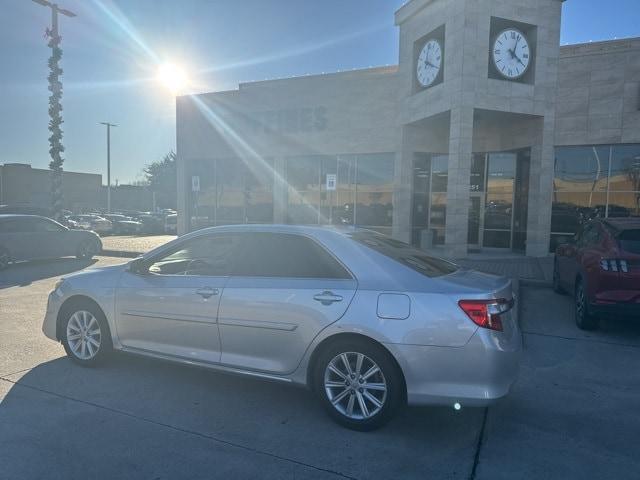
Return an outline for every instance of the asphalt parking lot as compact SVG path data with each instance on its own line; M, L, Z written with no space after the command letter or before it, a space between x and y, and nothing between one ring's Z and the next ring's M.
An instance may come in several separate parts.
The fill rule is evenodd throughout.
M540 478L578 479L597 478L636 479L640 477L638 438L640 431L640 322L606 321L599 332L585 333L574 328L571 301L544 288L522 287L520 297L525 350L520 377L510 396L488 409L410 408L380 431L365 433L348 431L332 423L306 390L121 355L100 369L83 369L66 360L62 347L46 339L40 330L48 293L60 275L89 266L93 262L65 259L54 261L15 265L0 274L0 479L65 478L135 478L158 479L191 478L435 478L487 479ZM100 257L95 265L119 264L120 259Z

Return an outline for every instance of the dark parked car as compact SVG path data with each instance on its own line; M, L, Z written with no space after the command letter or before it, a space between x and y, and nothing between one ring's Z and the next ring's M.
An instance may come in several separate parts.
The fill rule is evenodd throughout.
M82 230L72 230L48 218L39 216L6 214L0 216L0 270L6 268L9 263L14 261L71 256L88 259L101 251L102 245L99 237L95 233Z
M116 235L129 234L136 234L141 232L142 228L142 223L137 221L130 217L124 215L118 214L106 214L102 217L112 222L112 233Z
M165 225L164 216L160 215L152 214L143 214L135 219L142 224L141 233L150 234L165 234Z
M636 217L622 218L596 219L584 224L569 243L559 245L556 250L553 281L554 290L559 293L569 292L574 294L575 312L575 319L579 328L587 330L597 328L599 316L609 314L640 317L640 218Z

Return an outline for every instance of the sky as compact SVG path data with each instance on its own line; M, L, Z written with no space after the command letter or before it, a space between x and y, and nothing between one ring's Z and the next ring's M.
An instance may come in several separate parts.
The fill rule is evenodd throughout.
M405 0L58 0L59 5L78 14L75 18L60 17L63 53L65 170L101 173L106 183L106 132L100 121L118 124L111 134L112 182L126 183L143 179L142 168L175 148L175 97L156 81L158 66L168 61L179 64L189 73L192 92L235 89L242 82L393 64L398 62L398 32L394 24L394 13ZM0 103L0 163L21 162L40 168L48 167L48 121L47 60L50 54L43 34L50 23L50 10L28 0L0 0L0 83L3 93ZM561 44L567 44L640 36L640 0L567 0L563 7Z

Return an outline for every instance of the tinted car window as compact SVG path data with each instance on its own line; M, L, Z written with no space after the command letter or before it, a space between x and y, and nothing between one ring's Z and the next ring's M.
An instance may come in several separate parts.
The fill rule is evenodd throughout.
M458 270L458 266L448 261L427 255L426 253L407 244L386 236L372 232L357 232L350 235L352 239L379 253L396 261L428 277L436 277L450 274Z
M618 240L620 244L620 247L623 251L636 254L640 254L640 229L635 230L630 230L622 231L618 236Z
M185 275L208 276L224 276L229 275L235 255L235 250L237 243L237 238L233 235L218 234L216 235L200 237L183 242L161 257L153 259L148 272L161 275Z
M55 232L64 230L64 228L59 224L51 220L43 219L32 219L32 231L39 232Z
M317 278L350 279L350 275L335 258L313 240L300 235L271 233L246 233L241 235L242 239L236 267L234 273L239 276L302 278Z

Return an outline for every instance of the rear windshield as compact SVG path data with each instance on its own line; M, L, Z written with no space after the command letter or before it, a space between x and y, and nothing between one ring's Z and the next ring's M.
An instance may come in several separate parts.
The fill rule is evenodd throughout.
M622 231L618 236L618 240L620 244L620 248L624 251L635 254L640 254L640 229L636 230L630 230Z
M437 277L450 274L458 270L458 266L445 260L427 255L426 253L411 246L405 243L374 232L364 231L349 234L352 239L381 254L398 262L407 267L428 277Z

